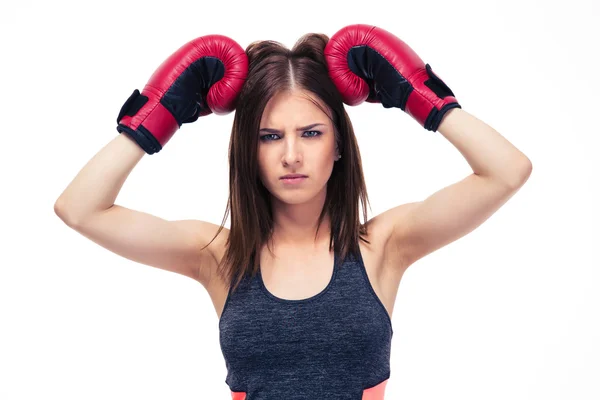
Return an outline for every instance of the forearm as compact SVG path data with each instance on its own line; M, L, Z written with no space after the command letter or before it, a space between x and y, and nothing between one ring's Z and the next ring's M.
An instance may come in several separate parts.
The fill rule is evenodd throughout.
M112 206L125 181L133 169L146 153L132 140L124 134L120 134L99 151L93 158L89 160L59 197L55 204L55 211L65 222L74 223L82 220L93 213L106 210Z
M465 158L473 170L475 174L500 180L512 186L519 185L528 178L531 171L531 162L527 157L498 132L488 125L462 109L457 108L449 111L444 118L438 128L438 132L451 142Z

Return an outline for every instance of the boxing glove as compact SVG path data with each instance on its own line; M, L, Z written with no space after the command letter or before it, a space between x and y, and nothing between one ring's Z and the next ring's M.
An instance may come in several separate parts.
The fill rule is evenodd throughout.
M182 46L162 63L150 78L141 93L136 89L123 105L117 117L117 131L128 135L148 154L159 152L183 124L196 121L199 117L213 113L219 115L226 114L234 110L237 97L245 81L248 70L248 62L246 54L239 44L226 36L218 35L207 35L195 39Z
M452 91L410 47L396 36L378 27L362 24L356 24L344 27L333 35L326 46L325 51L329 74L346 104L354 106L363 102L380 103L386 108L394 107L399 108L410 115L424 128L436 132L443 117L450 109L461 108Z

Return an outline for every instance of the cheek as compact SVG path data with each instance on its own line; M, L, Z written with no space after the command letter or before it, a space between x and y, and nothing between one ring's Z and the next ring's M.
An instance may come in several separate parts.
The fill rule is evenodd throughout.
M269 188L271 186L269 182L274 180L272 175L276 173L275 162L272 158L273 157L269 158L269 154L265 152L266 153L259 153L257 158L258 166L258 170L259 178L265 187Z
M257 163L258 161L258 168L261 174L265 174L267 171L272 170L273 166L272 168L273 161L269 158L269 154L266 152L262 152L258 154Z
M326 154L322 154L321 156L314 159L312 161L310 164L313 171L319 178L320 181L326 182L330 176L333 168L334 162L333 164L334 159L332 155Z

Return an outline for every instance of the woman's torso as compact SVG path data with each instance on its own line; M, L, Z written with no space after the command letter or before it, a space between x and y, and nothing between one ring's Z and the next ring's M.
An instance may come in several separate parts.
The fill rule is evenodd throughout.
M328 242L311 249L293 247L274 249L278 259L274 260L265 246L260 253L260 267L258 275L244 280L238 292L233 293L221 282L217 282L210 292L219 320L220 342L228 370L226 382L232 390L232 399L261 400L276 397L294 399L321 398L382 400L390 373L390 356L392 335L391 320L393 305L401 273L394 258L372 234L367 243L359 241L360 253L347 255L342 261L340 255L328 250Z
M294 254L277 253L279 259L287 261L286 268L277 268L277 264L261 253L261 264L260 268L263 282L268 291L275 296L284 299L304 299L312 297L324 290L331 280L333 272L333 252L329 253L323 251L317 254L296 258L298 266L302 265L302 272L294 265L289 265L289 260L294 259ZM372 234L367 239L370 243L359 241L360 250L367 275L375 293L385 308L391 320L398 288L404 269L399 262L399 256L385 250L383 240ZM216 273L216 262L210 275L214 278L206 288L213 304L218 319L220 320L230 287ZM220 248L216 251L217 259L221 259L225 252L225 248Z

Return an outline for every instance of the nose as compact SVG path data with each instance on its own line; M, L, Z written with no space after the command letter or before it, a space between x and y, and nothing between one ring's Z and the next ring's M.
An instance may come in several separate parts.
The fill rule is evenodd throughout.
M291 165L301 163L302 159L302 152L300 148L300 144L296 139L292 137L294 135L286 135L285 139L284 152L282 159L283 165ZM287 139L291 137L291 139Z

